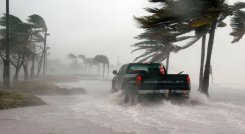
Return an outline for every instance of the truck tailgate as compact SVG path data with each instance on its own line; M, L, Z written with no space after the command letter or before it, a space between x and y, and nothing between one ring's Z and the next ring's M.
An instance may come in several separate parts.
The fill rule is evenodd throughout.
M166 75L152 75L142 76L142 81L140 85L139 86L140 88L138 89L143 90L160 90L164 89L175 90L189 90L190 88L190 83L189 76L184 74L180 75L172 74L168 74Z

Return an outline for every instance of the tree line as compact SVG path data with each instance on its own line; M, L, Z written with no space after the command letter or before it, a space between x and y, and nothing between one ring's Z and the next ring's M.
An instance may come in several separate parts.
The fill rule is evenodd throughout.
M40 16L36 14L28 16L26 23L20 19L16 16L12 15L9 15L9 21L10 31L9 35L10 41L10 57L9 61L14 69L14 76L12 80L12 86L18 81L20 71L23 67L24 75L25 80L33 79L40 76L41 70L43 67L43 75L45 75L47 55L47 48L46 44L48 33L48 29L45 20ZM3 83L6 88L6 78L9 77L6 73L6 61L7 63L6 54L6 27L7 24L6 19L6 13L0 19L0 56L2 60L3 64ZM37 61L37 70L35 67Z
M188 48L194 44L199 40L202 39L201 56L199 82L199 91L205 95L209 96L208 90L209 88L209 80L211 68L211 61L216 29L226 27L225 19L230 18L230 27L233 29L230 35L234 37L231 43L235 43L239 41L243 36L245 32L245 12L241 9L245 8L245 2L237 2L232 5L227 4L225 0L154 0L149 0L149 2L156 3L160 4L155 8L145 8L145 10L151 14L147 16L137 17L134 18L141 28L145 31L134 38L141 40L141 41L131 46L137 47L132 51L144 50L143 54L136 57L135 61L140 62L161 62L167 60L166 69L169 65L170 54L175 51L175 53ZM186 41L188 42L181 46L175 44L182 41ZM205 50L206 46L207 41L207 51ZM208 35L208 39L206 38Z
M103 79L105 75L105 70L107 65L107 76L109 76L110 64L108 57L104 55L97 55L93 58L88 58L84 55L80 54L82 55L76 55L72 53L70 53L70 55L69 53L67 57L70 61L71 59L72 64L76 66L78 65L78 59L81 59L82 60L85 67L85 70L87 70L87 68L92 68L92 66L97 66L98 70L98 74L100 74L101 66L102 64L103 70Z

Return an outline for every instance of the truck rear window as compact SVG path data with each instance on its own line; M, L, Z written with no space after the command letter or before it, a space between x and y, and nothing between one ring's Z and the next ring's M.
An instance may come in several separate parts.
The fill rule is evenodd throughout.
M125 72L128 74L145 73L154 74L165 74L165 70L163 66L160 64L131 64L131 66L130 64L127 71Z

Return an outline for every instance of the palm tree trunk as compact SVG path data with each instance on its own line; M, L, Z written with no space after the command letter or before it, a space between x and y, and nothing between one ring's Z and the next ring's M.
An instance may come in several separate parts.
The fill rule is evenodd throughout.
M44 35L45 33L44 38L44 47L43 54L44 52L43 61L44 59L43 66L43 79L45 79L46 71L46 61L47 63L46 58L47 53L46 55L47 52L46 48L47 36L47 31L45 31Z
M32 57L32 62L31 71L30 78L33 79L34 78L35 68L35 44L33 44L33 53L31 59Z
M108 68L107 77L109 77L110 67L109 61L108 63Z
M19 72L24 62L25 55L26 55L24 51L22 58L19 56L22 54L19 53L17 64L15 65L16 69L15 67L15 72L12 82L13 85L15 85L18 80Z
M105 64L103 62L103 77L104 79L105 68Z
M169 65L170 52L167 57L166 65L166 69L168 73Z
M21 68L22 67L17 66L15 70L15 72L12 82L14 86L18 80L19 72Z
M30 76L32 80L34 78L35 66L35 54L33 54L32 57L32 62L31 71L31 75Z
M24 75L24 79L25 81L29 80L29 75L28 68L28 64L26 65L27 64L23 64Z
M100 63L98 63L98 75L100 75Z
M14 76L12 82L14 86L18 80L19 72L22 66L23 62L19 64L16 66L16 67Z
M42 65L42 61L44 56L44 52L43 50L41 57L41 58L38 64L38 67L37 78L40 74Z
M210 69L211 59L213 47L215 32L216 27L217 23L217 19L215 22L214 21L211 27L209 39L207 53L206 63L204 72L203 85L201 92L208 96L209 96L208 91L209 85Z
M206 36L205 34L202 38L202 42L201 53L201 62L200 67L199 82L199 89L198 89L200 92L202 87L203 83L202 85L203 79L203 70L204 66L205 54L205 48L206 40Z

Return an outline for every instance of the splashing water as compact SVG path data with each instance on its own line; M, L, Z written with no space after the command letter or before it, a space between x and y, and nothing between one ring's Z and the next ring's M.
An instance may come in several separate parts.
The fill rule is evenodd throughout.
M89 94L80 96L79 95L80 103L68 106L75 114L79 118L84 118L102 126L108 127L118 132L122 132L142 134L147 134L151 133L158 134L188 134L192 133L194 134L198 133L203 134L226 134L235 133L242 134L245 130L245 116L244 118L245 110L244 105L239 105L231 101L228 103L225 102L226 98L221 96L213 99L209 99L195 91L192 91L191 96L188 101L180 104L172 103L172 101L164 100L160 101L160 103L150 102L145 102L134 105L123 104L124 97L122 92L118 92L113 94L110 93L110 82L106 81L83 81L75 83L60 83L61 86L66 86L81 87L85 88L88 93ZM223 93L228 92L223 89Z

